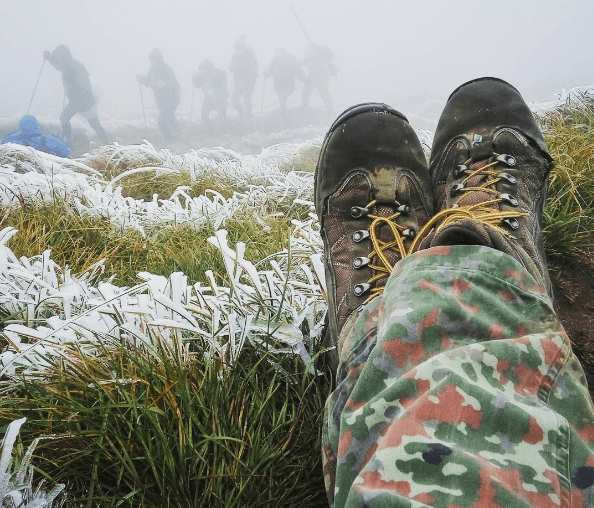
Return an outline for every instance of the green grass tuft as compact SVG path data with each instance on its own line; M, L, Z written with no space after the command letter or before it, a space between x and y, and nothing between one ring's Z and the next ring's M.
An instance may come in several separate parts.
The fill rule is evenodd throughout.
M322 410L329 382L324 376L312 377L299 360L288 356L274 357L248 344L234 365L215 364L196 349L189 337L189 347L179 348L156 338L152 344L121 345L105 342L93 356L73 345L53 367L50 378L41 382L21 379L0 393L0 421L7 422L25 415L28 420L21 433L26 443L41 434L54 434L64 438L40 443L36 451L35 464L51 482L67 483L68 506L124 506L149 508L278 506L289 507L324 507L326 503L321 464L321 440Z
M550 152L555 161L555 166L551 173L549 181L549 196L545 206L543 236L547 253L550 257L573 260L588 254L594 247L594 180L593 176L594 164L594 112L587 110L575 110L551 116L545 122L545 136Z

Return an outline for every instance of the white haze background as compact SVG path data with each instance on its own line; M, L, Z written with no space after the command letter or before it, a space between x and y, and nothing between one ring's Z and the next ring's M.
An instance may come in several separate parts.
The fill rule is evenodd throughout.
M227 68L236 38L243 33L259 59L261 72L267 67L276 47L283 46L300 58L307 41L289 8L293 5L313 41L331 48L341 72L331 84L337 111L356 102L367 100L384 101L405 112L436 120L450 91L466 80L485 75L499 76L513 83L528 101L550 100L559 89L594 82L594 32L591 27L594 16L594 3L590 0L502 0L496 1L442 0L409 1L395 0L269 0L251 1L227 0L175 0L167 2L156 0L26 0L21 2L5 0L1 8L0 65L5 72L0 83L0 117L19 117L25 113L42 63L42 52L63 44L69 45L75 58L84 64L103 90L100 119L141 119L142 112L135 74L146 73L149 65L147 55L154 46L160 48L182 84L182 102L177 112L179 117L188 117L192 92L190 78L202 59L211 58L218 67ZM43 71L31 113L57 119L62 107L63 93L59 73L47 64ZM264 80L260 77L254 97L255 110L258 114ZM274 107L276 101L269 83L265 106ZM145 93L147 108L153 107L152 94ZM311 106L323 107L318 98ZM292 100L298 105L297 93Z

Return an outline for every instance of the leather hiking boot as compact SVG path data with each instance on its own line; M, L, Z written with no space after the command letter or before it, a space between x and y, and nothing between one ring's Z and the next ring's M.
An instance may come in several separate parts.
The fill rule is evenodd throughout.
M546 290L552 299L552 287L548 272L541 231L543 208L546 199L549 173L553 165L542 134L531 112L518 91L505 81L495 78L482 78L463 84L452 93L439 120L432 149L430 165L436 214L415 241L422 249L438 245L458 245L463 244L484 245L504 252L517 259Z
M405 116L386 104L367 103L355 106L342 113L331 127L325 138L316 168L314 193L316 210L321 224L321 234L324 244L329 326L326 332L326 344L334 347L345 330L345 325L355 311L383 292L386 281L395 263L407 255L409 246L416 233L432 215L432 201L430 179L424 154L420 142ZM336 350L330 357L330 365L336 367L339 354Z

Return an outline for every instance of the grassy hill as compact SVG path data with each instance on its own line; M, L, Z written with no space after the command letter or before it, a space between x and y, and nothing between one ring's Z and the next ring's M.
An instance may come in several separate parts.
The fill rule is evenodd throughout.
M0 227L19 230L0 245L12 269L28 273L40 296L34 303L0 303L0 318L6 330L0 335L0 350L21 356L23 375L0 374L0 435L13 420L26 416L12 469L18 469L26 447L38 436L54 436L37 444L33 461L36 478L66 484L67 506L193 507L326 506L321 467L320 438L323 404L333 381L323 362L321 339L325 297L318 278L320 244L311 207L313 172L320 145L310 144L275 162L272 177L254 171L245 178L195 157L192 161L164 157L149 151L127 158L124 151L107 147L84 160L85 164L122 187L121 194L109 199L154 201L171 196L183 185L185 209L212 206L216 213L173 217L165 223L146 221L129 228L108 214L91 214L83 196L36 200L27 195L2 211ZM559 313L590 376L594 373L593 235L594 229L594 115L586 108L547 116L542 123L556 166L551 176L544 233ZM44 348L28 350L38 339L36 328L56 340Z

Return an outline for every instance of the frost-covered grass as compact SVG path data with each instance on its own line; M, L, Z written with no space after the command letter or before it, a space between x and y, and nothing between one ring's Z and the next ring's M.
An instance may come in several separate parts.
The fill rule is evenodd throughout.
M131 285L139 282L137 275L141 270L165 276L177 271L182 271L194 282L203 279L205 271L210 269L217 274L224 274L224 266L216 250L207 240L216 230L209 223L197 229L188 224L155 228L147 236L133 228L115 229L109 218L83 215L60 202L33 204L6 210L0 218L0 227L13 227L20 232L11 239L10 246L17 257L38 255L51 248L53 260L62 266L68 265L74 273L83 273L99 262L102 266L102 272L118 284ZM225 224L231 243L244 242L246 246L246 257L254 262L288 248L292 218L277 210L277 216L270 216L263 220L247 211L227 220ZM288 207L295 219L306 219L310 207L301 205Z
M320 434L323 403L332 382L323 362L321 336L325 315L325 285L317 221L312 208L314 168L321 141L271 146L258 156L243 156L223 148L193 151L180 156L148 145L108 146L74 162L61 160L20 147L0 145L0 324L0 435L8 432L9 423L26 416L14 464L20 463L23 449L41 435L58 437L38 443L32 463L51 485L66 483L67 506L326 506L321 467ZM581 257L591 249L594 229L592 167L593 140L592 118L587 99L564 111L562 100L541 107L547 140L558 165L551 176L551 194L546 210L545 239L549 255ZM431 133L423 132L423 140L430 143Z
M549 184L549 196L545 208L545 222L544 237L548 255L552 257L573 260L580 258L589 258L594 250L594 95L591 88L575 89L567 96L568 106L564 108L548 114L542 121L549 150L555 161L555 166L551 174Z
M21 433L25 442L50 432L62 438L39 445L36 464L52 482L66 482L69 505L106 506L254 506L277 500L288 506L323 506L326 501L322 483L319 432L323 403L329 385L320 357L320 339L325 311L320 245L311 211L312 173L276 169L296 156L295 146L272 148L257 158L218 152L209 158L192 154L181 157L143 147L129 147L127 151L152 155L151 167L159 167L156 158L173 172L197 181L208 163L213 180L230 182L236 190L226 197L215 190L195 196L181 188L169 200L157 196L149 201L123 196L122 189L114 188L113 179L136 168L124 168L116 175L99 172L90 160L80 160L81 168L49 161L44 155L22 153L9 147L4 151L4 229L0 238L0 294L4 331L2 337L0 423L27 416L29 420ZM140 272L134 286L125 269L127 259L129 273ZM30 257L34 248L53 248ZM160 174L152 169L137 174Z
M3 508L51 508L62 504L63 498L59 497L64 488L64 484L57 484L50 491L46 491L41 483L34 491L32 486L33 468L31 461L37 445L44 437L34 439L28 448L25 454L21 456L20 464L16 462L12 452L21 427L27 418L21 418L10 423L7 427L3 439L0 443L0 502Z

